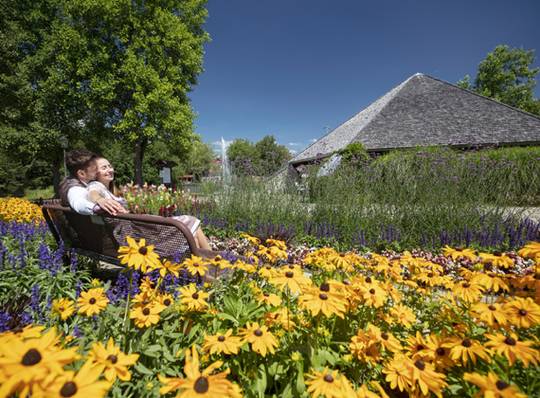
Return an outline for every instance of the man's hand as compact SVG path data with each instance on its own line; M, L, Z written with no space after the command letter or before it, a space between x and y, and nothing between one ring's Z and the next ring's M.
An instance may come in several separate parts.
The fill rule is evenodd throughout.
M96 202L99 206L102 209L108 213L112 215L122 214L123 213L127 213L127 210L118 202L112 199L101 198Z

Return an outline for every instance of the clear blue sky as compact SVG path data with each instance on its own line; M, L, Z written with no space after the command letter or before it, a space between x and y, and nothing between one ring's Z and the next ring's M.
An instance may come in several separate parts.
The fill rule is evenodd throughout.
M196 130L205 142L214 143L222 137L229 141L239 137L255 141L270 133L293 151L300 150L329 130L338 126L414 73L420 72L454 83L467 74L474 77L479 62L499 44L537 50L535 66L540 65L540 0L447 0L382 0L376 1L344 0L208 0L209 17L205 27L212 39L206 46L204 62L205 72L200 75L198 84L190 95L196 116ZM536 88L536 97L540 97L540 87Z

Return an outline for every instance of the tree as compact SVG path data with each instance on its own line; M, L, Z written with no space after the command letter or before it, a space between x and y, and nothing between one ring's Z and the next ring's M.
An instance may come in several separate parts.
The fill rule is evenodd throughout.
M194 175L196 180L200 180L200 178L208 173L212 166L212 163L215 157L214 150L207 144L198 140L193 142L192 148L187 157L187 159L180 164L179 169L182 169L186 173Z
M8 0L8 11L1 12L2 38L10 38L2 48L0 56L8 55L7 60L0 65L0 89L18 100L17 109L29 110L29 117L3 119L0 124L3 131L9 131L17 138L35 138L32 150L47 154L56 172L60 169L62 149L60 143L64 138L70 147L82 144L94 150L104 142L123 141L127 151L134 153L135 182L143 183L143 162L146 148L154 142L162 141L182 152L187 152L194 137L192 122L193 115L187 94L197 82L197 76L202 70L203 45L209 38L202 28L207 15L205 0L157 0L153 2L117 0Z
M291 155L289 151L285 146L277 144L276 139L271 135L263 137L259 142L255 143L255 150L257 155L259 175L268 176L273 174L285 165L287 161L291 159Z
M519 108L528 112L540 115L540 100L534 98L533 90L536 84L535 78L540 70L540 68L531 68L535 58L533 50L528 50L513 48L503 45L499 45L491 52L487 56L479 65L477 75L472 85L469 76L465 76L458 84L461 88L466 88L514 107Z
M257 154L254 145L249 141L245 139L236 139L227 147L227 156L231 166L231 170L234 175L242 176L253 175L257 175Z

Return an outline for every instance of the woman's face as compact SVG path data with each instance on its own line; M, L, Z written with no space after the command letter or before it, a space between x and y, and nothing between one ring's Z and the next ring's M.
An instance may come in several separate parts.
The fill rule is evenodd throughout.
M100 182L107 186L108 186L110 182L114 179L114 170L108 160L104 158L100 158L96 160L97 168L97 174L96 179Z

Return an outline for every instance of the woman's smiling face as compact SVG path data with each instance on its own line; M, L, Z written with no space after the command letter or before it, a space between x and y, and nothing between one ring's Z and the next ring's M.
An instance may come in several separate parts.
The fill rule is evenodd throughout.
M114 178L114 170L108 160L104 158L98 158L96 162L97 166L97 174L96 179L103 184L108 187L110 183Z

